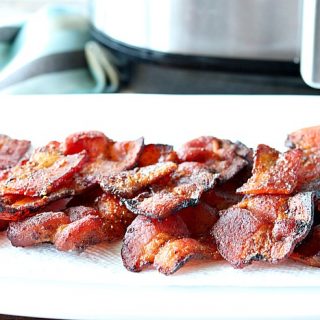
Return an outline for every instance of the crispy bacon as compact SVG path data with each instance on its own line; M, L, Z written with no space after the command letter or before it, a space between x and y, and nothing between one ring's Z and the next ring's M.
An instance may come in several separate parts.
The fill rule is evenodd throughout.
M159 250L154 259L154 265L158 271L166 275L172 274L178 270L183 266L189 261L193 259L197 259L220 260L221 257L214 242L210 244L206 243L202 243L197 240L190 238L183 238L179 239L170 240L163 245Z
M312 229L308 237L302 243L302 244L297 247L294 251L290 257L292 259L311 266L316 267L320 267L320 225L315 225Z
M53 242L53 237L55 234L58 227L62 225L70 223L68 215L62 212L44 212L29 218L23 221L15 222L11 222L8 229L7 234L8 238L14 246L18 246L25 247L34 245L38 243L49 242Z
M141 193L134 198L130 199L123 199L123 201L129 210L135 213L158 219L162 219L180 210L189 206L193 206L197 204L203 192L207 191L213 188L216 182L218 175L210 172L201 164L193 162L184 162L186 163L179 164L177 169L165 183L161 184L161 183L152 185L149 190Z
M286 145L291 148L298 148L303 150L307 150L307 151L316 149L319 150L320 148L320 126L313 126L315 127L310 127L301 129L289 134L286 141Z
M221 216L217 223L213 227L212 233L216 240L220 254L236 268L241 268L255 260L262 260L272 262L277 262L289 256L295 248L296 244L305 238L310 230L313 220L313 202L314 194L310 192L306 193L299 193L292 197L284 196L261 196L249 197L239 204L221 212Z
M138 167L142 167L147 166L158 163L159 162L168 162L166 161L174 162L178 162L178 157L172 146L163 144L149 144L144 146L143 150L139 158L138 165Z
M34 234L39 234L38 229L44 225L50 224L50 241L60 250L66 251L71 250L84 250L87 246L107 240L110 241L122 238L126 230L127 226L131 223L135 216L123 205L119 201L115 196L109 195L103 195L96 199L95 208L83 206L70 207L64 211L65 213L60 212L59 214L67 216L68 221L56 219L54 225L52 221L57 214L53 212L47 212L39 213L35 216L18 223L12 223L16 231L18 225L21 235L21 239L16 240L17 236L11 239L15 246L27 246L42 242L49 242L48 237L40 236L36 236L37 242L32 241Z
M85 178L85 179L92 184L101 182L104 178L109 176L109 175L118 173L124 170L130 169L136 166L141 152L143 148L144 142L143 137L134 141L116 142L108 149L108 152L92 161L87 164L84 169L81 173Z
M62 148L65 155L69 155L79 153L84 150L85 150L90 158L94 160L98 157L108 155L112 146L115 143L107 137L101 132L97 131L87 131L83 132L79 132L70 135L66 138Z
M105 240L105 235L103 229L103 220L99 217L95 215L87 215L80 219L73 222L69 224L60 226L56 233L55 233L53 242L56 248L61 251L82 250L91 245L99 243Z
M309 191L320 190L320 150L316 151L310 153L305 151L303 152L302 165L299 171L298 176L298 182L295 191L299 192L300 191Z
M1 195L14 194L36 197L45 196L58 189L61 185L66 183L77 172L81 169L86 160L86 152L65 156L58 151L56 143L51 143L43 148L36 150L31 156L29 160L10 169L6 175L6 178L1 181L0 188Z
M105 192L114 194L121 197L125 198L129 198L134 196L140 191L144 189L148 186L157 182L161 179L170 175L177 169L177 165L172 162L165 162L140 168L136 168L132 170L124 171L117 174L112 175L105 177L101 179L100 185Z
M250 165L251 153L253 152L243 144L239 142L234 143L228 140L224 140L209 136L203 136L190 141L183 145L182 149L178 153L179 159L182 161L194 161L203 163L214 172L220 174L219 180L226 181L230 179L243 169Z
M5 135L0 135L0 170L4 170L12 167L16 165L25 155L29 149L31 144L30 141L13 139Z
M298 181L298 175L301 165L302 151L297 149L288 151L283 154L281 154L276 150L266 145L260 144L257 148L255 154L253 172L253 176L241 187L236 191L245 194L291 194L297 185Z
M8 220L13 221L18 221L22 220L26 217L33 215L45 207L49 204L61 199L68 197L70 194L69 190L64 189L51 193L50 195L41 197L33 197L18 195L5 195L0 198L0 219Z
M96 131L87 131L73 134L67 137L62 147L64 154L68 155L78 153L85 150L89 155L90 161L85 165L80 174L85 179L86 183L92 185L100 181L101 177L105 177L111 174L117 173L123 170L130 169L136 166L140 155L143 149L144 143L143 137L133 141L115 142L105 136L102 132Z
M92 207L80 206L75 206L73 207L69 207L69 208L65 210L65 212L69 217L71 222L73 222L81 219L86 216L91 215L95 215L99 216L99 212L93 208Z
M311 191L320 189L320 125L315 127L305 128L289 134L286 143L286 145L293 149L296 148L301 149L303 153L302 161L302 165L299 171L298 182L296 189L296 191Z
M138 216L128 228L125 235L121 252L123 263L126 268L131 271L137 272L142 270L144 266L154 263L155 256L158 252L161 246L163 246L168 240L185 237L189 236L189 232L185 224L181 218L177 216L172 216L160 221L142 216Z
M51 193L46 196L38 197L34 197L14 194L10 194L4 195L0 198L0 219L2 219L14 221L21 220L26 217L33 215L40 210L42 210L50 204L56 201L65 199L69 201L71 196L79 195L90 189L83 179L77 175L75 175L72 181Z
M112 195L108 195L104 194L96 200L95 206L98 211L100 216L103 220L103 228L106 240L111 241L122 238L125 233L127 228L136 216L127 209L124 205L120 203L119 199Z

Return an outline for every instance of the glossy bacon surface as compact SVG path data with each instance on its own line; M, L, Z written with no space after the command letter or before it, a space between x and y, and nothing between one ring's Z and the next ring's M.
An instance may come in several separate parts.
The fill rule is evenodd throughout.
M221 258L216 246L215 243L207 244L209 243L201 243L200 241L190 238L182 238L178 239L170 240L163 245L159 250L155 257L154 261L154 265L158 271L166 275L169 275L174 273L187 263L188 261L193 260L207 259L208 260L220 260Z
M180 210L189 206L193 206L197 204L203 192L207 191L213 188L216 183L217 175L210 172L201 164L193 162L186 162L179 165L177 169L165 183L152 185L149 190L141 193L137 196L135 198L123 200L129 210L139 215L144 215L153 218L162 219Z
M95 215L99 216L99 212L93 208L92 207L82 206L73 206L75 207L70 207L64 211L69 216L70 220L70 222L73 222L81 219L89 215Z
M57 228L63 225L70 223L70 220L68 215L62 212L45 212L36 215L27 219L23 221L15 222L11 222L7 231L7 235L13 246L19 246L23 247L32 246L38 243L49 242L53 242L53 236L55 235Z
M84 168L81 174L86 177L86 180L92 183L97 183L101 182L104 178L112 174L118 173L124 170L130 169L136 166L139 156L143 149L144 142L143 138L132 141L116 142L109 146L106 152L88 163Z
M81 132L78 132L70 135L66 138L62 148L65 155L69 155L79 153L84 150L86 151L90 159L95 159L100 156L108 155L112 146L115 143L107 137L101 132L97 131L85 131Z
M303 152L302 165L299 171L298 184L296 188L297 191L311 191L320 189L320 126L305 128L289 134L285 144L291 148L300 148Z
M212 233L216 240L219 251L224 258L237 268L241 268L255 260L262 260L272 262L277 262L289 256L293 251L297 243L304 239L310 230L313 220L313 208L314 194L310 192L306 193L299 193L292 197L284 196L257 196L245 199L239 204L221 212L221 216L217 223L213 227Z
M120 203L119 199L112 195L108 195L104 194L97 199L95 206L99 213L99 215L103 221L103 228L105 236L105 240L111 241L123 238L127 228L136 216L127 209L124 205Z
M31 156L29 160L12 168L6 173L6 177L0 183L0 193L3 195L12 194L16 194L35 197L45 196L59 188L63 184L67 182L73 175L81 169L86 160L86 152L65 156L59 152L57 143L51 143L43 148L36 150Z
M302 162L302 150L291 150L281 154L276 150L266 145L260 144L255 153L254 160L253 175L244 185L237 190L237 192L245 194L291 194L297 186L298 180L298 175Z
M228 140L224 140L209 136L203 136L190 141L183 145L182 149L178 153L179 159L182 161L196 161L204 164L212 171L220 174L219 180L226 181L230 179L247 166L250 165L250 160L252 156L252 151L240 142L234 143Z
M174 162L178 162L178 158L177 154L173 149L173 147L169 145L159 144L147 144L149 145L145 145L143 150L139 158L138 165L138 167L142 167L147 166L158 163L159 162L165 162L169 161Z
M154 258L158 252L161 246L163 246L168 240L177 238L188 237L189 232L185 224L181 218L177 216L171 216L161 221L160 221L142 216L138 216L128 228L124 238L123 244L121 252L123 263L128 270L136 272L141 271L144 266L154 263Z
M303 150L307 150L320 149L320 126L313 126L315 127L310 127L301 129L296 131L289 134L286 141L286 145L291 148L298 148Z
M6 135L1 134L0 137L0 170L2 170L10 168L14 166L22 159L29 149L31 144L30 141L13 139Z
M87 215L82 218L71 223L60 227L55 234L53 241L56 248L61 251L68 251L83 250L87 247L101 242L105 240L105 235L103 229L103 221L100 217L93 215Z
M125 198L129 198L134 196L140 191L144 189L148 186L157 182L161 179L170 175L177 169L177 165L172 162L165 162L140 168L136 168L132 170L124 171L120 172L120 173L108 176L101 179L100 185L105 192L114 194L121 197Z
M65 198L70 195L70 190L66 189L62 189L54 192L47 196L39 197L34 197L19 195L6 195L1 197L0 204L0 219L8 220L13 221L17 221L21 220L26 217L33 215L38 211L44 208L49 204L54 202L57 200Z

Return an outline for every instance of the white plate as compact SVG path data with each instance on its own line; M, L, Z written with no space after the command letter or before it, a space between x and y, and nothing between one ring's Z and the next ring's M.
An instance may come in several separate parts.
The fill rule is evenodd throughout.
M275 265L257 264L241 270L235 270L223 262L215 263L201 262L187 266L173 276L166 277L151 269L137 274L126 271L122 266L120 255L120 243L94 246L82 254L58 252L48 245L25 249L12 247L3 233L0 237L0 313L39 317L74 319L161 319L165 318L180 319L207 319L211 318L226 319L234 318L253 319L277 318L286 319L316 319L320 317L320 311L317 305L320 292L320 270L290 262ZM101 130L115 140L125 140L145 136L147 143L169 143L177 146L186 141L201 135L212 135L242 142L253 147L260 143L265 143L282 150L287 133L303 127L320 124L320 97L272 96L169 96L144 95L92 95L88 96L1 96L1 132L17 138L30 138L36 146L52 140L61 140L68 134L81 130Z

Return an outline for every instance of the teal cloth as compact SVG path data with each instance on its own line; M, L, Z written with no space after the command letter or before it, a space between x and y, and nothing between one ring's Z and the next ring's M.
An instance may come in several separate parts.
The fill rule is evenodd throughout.
M16 27L16 32L12 32L12 37L8 36L8 30L14 31L14 27L0 27L0 93L11 94L34 94L45 93L49 94L60 93L87 93L116 92L119 87L119 73L118 68L122 63L107 50L97 43L91 40L88 20L72 8L52 6L43 9L33 15L21 25Z

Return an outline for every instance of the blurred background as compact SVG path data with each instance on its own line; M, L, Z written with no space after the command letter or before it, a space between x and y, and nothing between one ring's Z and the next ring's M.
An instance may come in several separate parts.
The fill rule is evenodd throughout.
M82 11L85 12L87 11L87 0L63 0L65 1L54 0L0 0L0 18L2 22L6 21L9 19L14 19L17 17L25 17L30 14L34 13L41 8L46 5L50 5L54 4L59 5L68 5L73 6Z
M284 0L273 5L274 0L183 0L166 0L161 2L154 0L64 0L0 0L0 94L77 93L99 93L120 92L188 94L320 94L320 89L314 89L302 79L300 69L300 54L303 0ZM320 11L319 4L314 10Z

